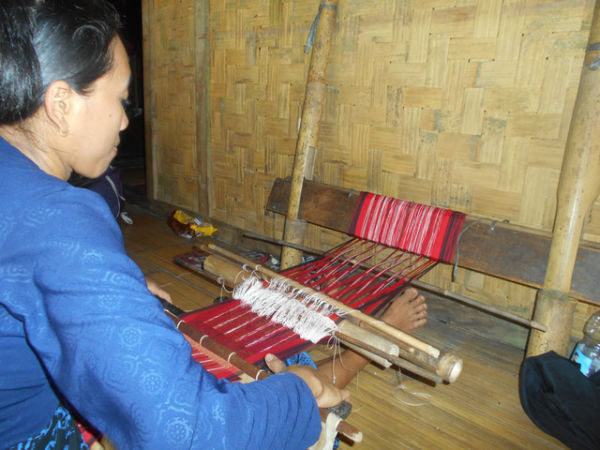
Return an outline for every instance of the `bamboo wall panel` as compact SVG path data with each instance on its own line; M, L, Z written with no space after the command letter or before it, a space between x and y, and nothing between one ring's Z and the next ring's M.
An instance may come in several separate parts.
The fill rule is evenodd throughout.
M387 2L341 1L328 69L328 92L314 173L314 180L357 190L370 191L550 231L555 213L555 193L589 28L593 2L503 1L484 0L456 2ZM318 1L271 2L246 4L211 6L211 27L215 59L211 65L211 121L220 132L211 134L212 172L215 181L214 216L238 226L281 237L281 219L264 216L264 204L274 176L290 176L308 59L302 51ZM472 273L463 273L452 283L445 269L430 273L431 281L470 295L530 316L535 291ZM307 244L326 249L334 240L330 233L308 227ZM598 206L591 211L584 238L600 242Z
M593 3L589 1L478 1L375 2L341 1L327 76L328 94L315 167L315 180L358 190L367 190L550 231L554 215L556 185L578 83ZM290 175L308 60L303 48L319 2L314 1L212 2L210 23L213 52L211 64L211 157L214 192L213 215L243 228L272 229L262 211L273 177ZM597 206L590 215L585 238L599 242Z
M198 174L200 170L196 152L196 141L198 137L196 118L196 80L197 76L195 50L196 22L194 0L163 1L155 0L143 0L145 26L144 39L146 82L146 122L148 141L147 158L152 169L151 175L154 180L152 188L153 197L166 202L197 210L200 193L198 189Z
M327 74L328 87L314 169L313 180L356 190L365 190L551 232L556 208L556 190L594 5L594 0L401 0L340 0ZM212 0L209 5L210 77L209 215L235 226L281 239L284 218L265 212L265 204L274 179L291 175L310 54L303 51L320 0L234 0L225 2ZM193 111L193 21L191 0L154 2L152 43L165 60L151 66L156 109L152 113L158 169L157 199L184 206L193 205L195 161ZM460 269L456 280L450 279L448 268L440 268L427 275L428 281L524 315L530 315L535 291ZM342 235L309 225L305 245L317 248L328 248L342 240ZM584 239L600 243L600 204L597 199L585 225ZM575 335L592 308L579 304L574 325Z

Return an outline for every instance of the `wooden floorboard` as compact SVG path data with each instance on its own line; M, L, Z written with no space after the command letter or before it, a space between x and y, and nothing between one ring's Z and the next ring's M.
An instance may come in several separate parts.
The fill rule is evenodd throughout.
M426 293L430 307L428 324L416 332L418 337L446 351L451 351L464 359L463 372L455 383L448 385L430 385L391 369L384 369L371 364L349 385L353 410L348 421L363 431L364 439L362 443L354 446L341 442L340 449L486 449L490 448L555 449L565 448L561 443L538 429L529 419L520 406L518 391L518 375L523 356L523 349L499 340L497 336L486 336L485 330L476 330L471 324L483 323L487 320L465 319L464 307ZM125 246L128 253L146 275L154 280L171 294L175 304L186 311L210 305L215 297L225 294L219 286L173 263L173 257L192 248L194 242L177 236L168 226L163 218L136 210L130 214L134 221L132 225L122 225ZM332 354L332 350L322 346L312 349L311 354L316 361Z

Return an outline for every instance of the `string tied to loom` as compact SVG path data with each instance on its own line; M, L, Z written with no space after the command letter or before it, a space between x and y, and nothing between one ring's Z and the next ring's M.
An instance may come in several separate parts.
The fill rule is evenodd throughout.
M300 295L299 290L291 290L285 281L276 279L266 282L256 277L249 277L234 289L233 297L250 306L253 312L291 329L303 339L316 343L336 332L338 328L336 324L329 316L333 314L342 315L343 313L317 297L312 295Z
M327 343L327 348L331 350L333 354L332 359L332 365L331 370L332 382L335 386L336 382L336 373L335 369L336 359L339 359L342 367L345 367L343 363L342 356L343 353L339 339L333 334L329 339Z
M458 237L456 242L455 259L452 272L452 282L456 281L457 271L459 262L460 252L459 253L460 240L465 232L471 227L487 219L479 218L462 229ZM495 227L498 222L497 220L492 220L490 224L490 231L495 231ZM508 219L504 219L501 223L509 223Z

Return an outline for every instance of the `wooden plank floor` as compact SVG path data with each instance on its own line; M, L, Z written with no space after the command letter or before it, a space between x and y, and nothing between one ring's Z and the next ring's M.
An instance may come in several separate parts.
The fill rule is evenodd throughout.
M454 384L431 386L390 369L385 370L370 364L349 386L353 411L348 421L360 429L364 436L363 443L353 446L341 443L340 448L373 449L484 449L493 448L554 449L565 448L560 442L539 430L522 411L518 395L518 372L524 350L469 330L469 320L455 320L454 317L464 317L463 311L452 302L427 294L429 308L429 320L426 326L416 332L419 338L463 358L464 366L461 376ZM163 219L136 208L129 213L135 224L122 226L127 251L146 275L152 278L171 293L175 303L185 311L211 304L213 299L224 294L221 288L173 263L171 258L190 249L193 243L174 234ZM316 361L332 354L328 348L319 347L310 352Z

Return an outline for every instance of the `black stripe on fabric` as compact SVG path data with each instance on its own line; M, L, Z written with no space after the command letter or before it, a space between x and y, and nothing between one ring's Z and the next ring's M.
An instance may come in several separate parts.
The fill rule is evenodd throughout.
M451 262L454 254L458 237L464 221L465 215L462 213L456 212L452 212L444 238L440 254L440 260L447 263Z
M351 223L347 234L354 236L356 236L356 229L357 223L361 215L366 196L368 193L364 191L361 191L359 197Z

